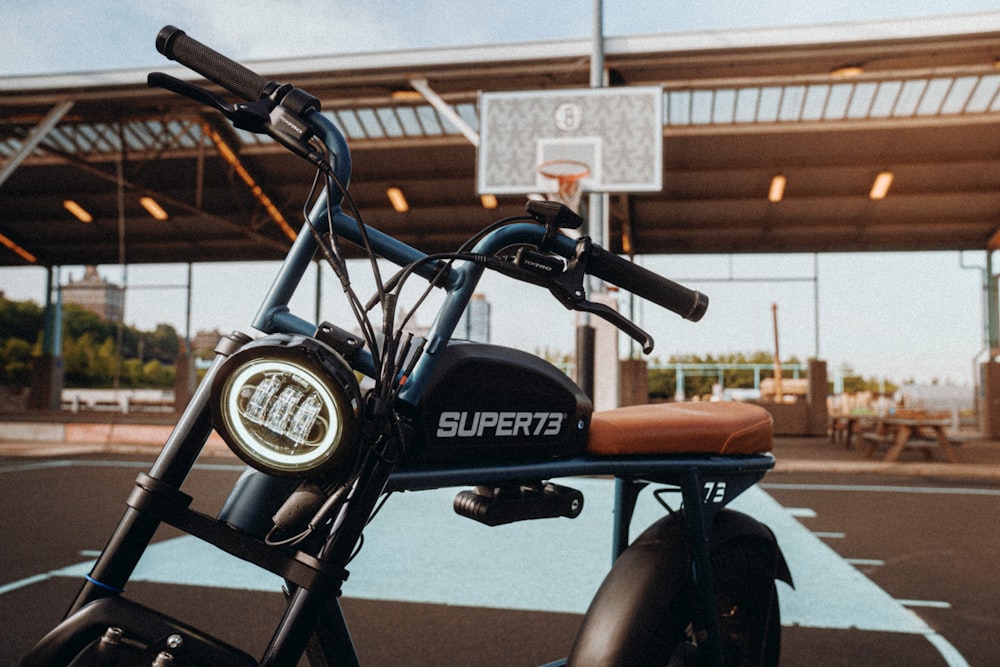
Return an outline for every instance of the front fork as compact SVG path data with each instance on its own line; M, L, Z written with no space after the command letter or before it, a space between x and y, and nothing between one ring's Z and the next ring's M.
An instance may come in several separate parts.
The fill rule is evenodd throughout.
M209 400L212 383L222 362L230 355L251 339L244 334L235 333L221 338L215 349L216 356L148 473L149 477L177 489L183 484L211 434L212 424ZM74 613L89 602L121 593L161 523L158 519L129 506L68 611L67 616Z
M336 599L337 590L346 577L346 571L338 569L348 562L388 481L397 452L370 450L348 498L334 522L335 527L317 556L260 554L264 545L221 521L211 521L183 509L183 494L178 490L192 469L212 430L209 398L213 381L223 361L251 339L241 333L222 338L216 349L217 356L148 473L140 476L126 511L67 613L67 619L90 603L121 594L161 523L165 520L232 553L243 551L247 559L276 573L291 573L289 600L285 613L260 663L264 666L294 665L305 650L320 619L334 627L343 626L343 632L327 632L318 637L328 655L333 650L338 656L352 656L353 650ZM393 449L401 444L388 437L381 444ZM241 541L240 549L229 550L225 542ZM245 500L253 503L252 493Z

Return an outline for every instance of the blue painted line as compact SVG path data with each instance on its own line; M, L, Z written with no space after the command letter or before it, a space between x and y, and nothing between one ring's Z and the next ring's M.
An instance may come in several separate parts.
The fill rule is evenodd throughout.
M0 596L28 586L47 580L53 576L52 573L46 573L32 576L17 581L2 585L0 585Z

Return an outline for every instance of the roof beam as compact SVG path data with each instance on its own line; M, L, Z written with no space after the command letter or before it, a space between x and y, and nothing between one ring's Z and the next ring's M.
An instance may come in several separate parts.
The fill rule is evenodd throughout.
M20 165L35 149L45 137L59 122L63 117L74 105L74 101L63 101L51 109L41 121L30 131L26 140L16 154L11 157L0 172L0 184L1 186Z
M410 85L422 95L439 113L450 121L477 149L480 143L480 138L478 133L462 119L460 115L431 88L427 80L414 78L409 81Z

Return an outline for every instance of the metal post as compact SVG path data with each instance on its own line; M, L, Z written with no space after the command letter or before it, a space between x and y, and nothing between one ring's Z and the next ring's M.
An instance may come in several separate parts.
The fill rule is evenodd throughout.
M592 53L590 71L590 88L605 88L605 68L603 22L603 0L594 0L593 7L593 14ZM588 197L588 218L590 223L590 233L597 245L606 246L604 230L605 226L605 201L606 195L602 193L590 193Z
M55 357L61 356L62 350L62 305L60 281L60 267L50 267L47 272L46 287L46 300L43 335L43 349L45 354ZM53 303L53 294L55 294L55 300Z
M49 267L46 280L46 299L43 326L43 354L33 363L28 405L33 409L56 410L60 409L64 372L62 353L62 306L59 267Z
M594 383L594 347L595 331L591 323L590 313L581 313L580 322L577 328L577 347L576 352L577 382L590 398L595 400ZM604 76L603 29L602 0L594 0L593 15L593 38L590 74L591 88L603 88ZM588 208L586 216L587 232L598 245L603 245L604 209L603 195L599 193L590 193L588 197ZM587 280L588 293L594 290L594 282L588 275Z
M818 253L814 253L814 276L813 278L814 286L814 359L820 359L820 322L819 299L819 270Z
M190 354L192 341L191 323L192 307L192 269L193 265L190 261L187 266L186 281L185 290L186 294L185 313L185 350Z
M988 342L990 361L1000 352L1000 317L998 317L998 299L997 278L993 270L993 252L988 250L986 254L986 305Z

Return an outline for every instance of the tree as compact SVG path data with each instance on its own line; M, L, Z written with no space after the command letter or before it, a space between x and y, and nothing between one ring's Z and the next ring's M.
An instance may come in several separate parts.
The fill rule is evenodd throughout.
M12 338L17 338L28 341L34 341L44 325L44 313L42 308L29 301L17 302L0 299L0 341Z
M180 354L180 343L177 331L169 324L161 323L156 326L154 331L142 334L141 339L144 349L143 354L139 356L145 360L156 359L164 363L173 363Z
M684 372L683 391L686 396L708 395L712 393L713 386L720 381L720 371L722 384L727 388L753 388L758 377L752 368L725 368L725 366L754 365L762 367L758 378L773 377L773 354L762 351L758 351L750 354L740 353L730 353L722 355L694 355L672 356L663 368L649 370L650 397L670 398L675 395L677 383L677 371L669 366L675 364L690 364L710 367L702 373L694 369ZM782 363L789 366L802 364L794 355ZM783 370L782 377L791 377L791 372Z
M172 365L180 352L180 343L176 330L168 324L158 324L152 332L146 332L104 320L97 315L74 304L66 304L62 312L63 336L64 381L66 386L97 387L112 386L117 375L120 386L172 387L174 374ZM30 385L32 359L42 355L41 341L44 324L44 309L30 301L16 302L0 298L0 378L5 388L18 389ZM151 361L157 361L152 367L146 364Z
M29 386L30 382L32 345L25 340L18 338L9 338L3 343L1 352L2 358L2 367L0 377L4 386L14 388L21 388Z
M143 367L142 377L144 386L172 386L175 378L175 367L165 365L154 359L146 363Z

